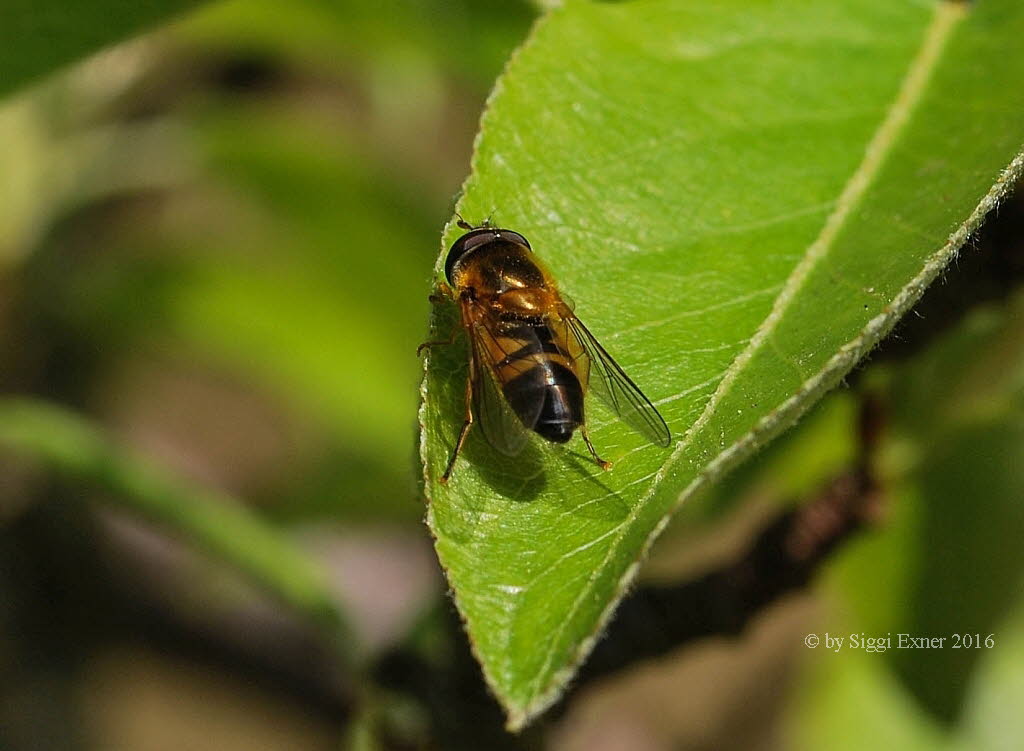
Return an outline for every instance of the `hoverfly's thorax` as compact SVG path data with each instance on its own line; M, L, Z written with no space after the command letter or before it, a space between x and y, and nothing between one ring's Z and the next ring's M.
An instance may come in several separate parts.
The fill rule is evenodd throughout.
M551 311L555 302L553 292L547 288L539 287L512 289L499 294L494 299L492 305L501 317L525 320L538 320Z
M503 243L493 243L489 246L479 249L468 265L472 267L479 292L488 295L500 295L509 291L544 287L546 283L545 275L529 256L529 252L521 246Z

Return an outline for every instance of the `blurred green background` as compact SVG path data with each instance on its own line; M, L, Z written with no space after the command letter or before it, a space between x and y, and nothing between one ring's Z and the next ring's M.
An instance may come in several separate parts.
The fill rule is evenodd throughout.
M827 561L812 587L779 598L736 634L691 641L666 655L578 685L563 706L520 738L505 735L453 615L422 519L416 454L417 346L424 338L437 240L468 166L476 124L490 86L539 10L528 2L421 0L405 3L233 0L213 5L21 91L0 105L0 436L14 396L58 405L100 427L111 440L185 484L237 499L315 562L355 635L332 641L322 629L177 533L145 520L68 448L61 474L26 442L0 442L0 747L18 749L556 748L561 749L848 748L1017 748L1024 738L1018 707L1024 700L1024 605L1020 548L1024 533L1024 305L1017 291L1024 265L1024 206L1014 198L879 353L794 430L738 473L681 511L645 569L648 584L685 583L740 554L772 515L809 503L862 452L856 417L866 398L882 405L885 426L869 457L882 509ZM825 633L994 634L994 648L926 651L807 650L803 637Z

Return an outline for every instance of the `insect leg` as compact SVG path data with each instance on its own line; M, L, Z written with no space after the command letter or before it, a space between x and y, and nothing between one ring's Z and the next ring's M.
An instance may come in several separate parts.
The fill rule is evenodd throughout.
M451 299L454 295L453 291L448 284L443 282L438 285L438 292L430 295L428 299L433 304L438 304L443 302L447 299ZM457 334L458 328L453 328L452 332L447 340L434 340L422 343L417 348L416 353L419 357L424 350L436 346L445 345L449 345L453 343Z
M434 340L421 343L417 348L416 353L419 357L425 349L429 349L436 346L445 346L453 344L458 332L458 328L453 328L452 332L448 339L444 340Z
M454 297L454 293L452 289L448 284L442 282L438 285L437 292L428 296L428 301L435 305L443 302L447 299Z
M469 354L468 373L465 394L465 419L456 441L454 449L444 473L440 479L441 484L447 484L454 468L455 462L473 422L472 402L474 383L476 379L478 365L473 345L469 347ZM461 297L460 304L463 326L468 326L469 319L468 308L468 297Z
M601 459L597 453L589 437L586 427L581 425L580 430L582 436L589 451L597 464L604 470L608 470L612 468L612 463Z
M473 422L472 403L473 386L476 375L476 368L475 357L471 347L470 352L469 372L466 384L465 397L465 419L459 434L453 451L445 471L439 480L443 484L447 484L454 468L455 462Z

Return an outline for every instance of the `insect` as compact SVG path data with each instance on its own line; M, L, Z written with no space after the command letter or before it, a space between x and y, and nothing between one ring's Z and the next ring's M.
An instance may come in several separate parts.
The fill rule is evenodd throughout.
M523 449L531 431L554 443L567 443L578 428L592 458L605 470L612 466L598 455L586 430L584 397L588 388L608 405L621 420L658 446L668 447L672 436L662 416L573 312L573 306L559 292L552 275L533 253L527 238L515 231L484 225L477 228L460 219L457 226L468 231L452 244L445 262L446 284L440 284L441 293L459 304L461 327L469 336L469 372L465 392L465 418L441 482L447 483L471 426L477 421L489 443L501 453L514 457ZM453 330L450 340L427 342L417 350L452 342L459 329Z

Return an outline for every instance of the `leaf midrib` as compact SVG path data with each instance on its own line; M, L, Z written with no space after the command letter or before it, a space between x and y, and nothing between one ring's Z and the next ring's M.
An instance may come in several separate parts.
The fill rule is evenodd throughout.
M675 465L715 414L717 406L729 391L746 364L765 343L811 272L830 251L837 236L882 167L916 106L920 102L947 42L967 13L966 4L944 1L937 4L920 46L885 117L866 147L864 158L849 179L820 233L789 276L772 309L746 347L732 362L703 411L656 474L648 490L631 509L611 543L603 560L597 565L573 602L557 630L548 641L549 648L530 692L535 698L519 712L509 710L509 728L519 728L552 702L561 683L559 674L554 675L541 691L540 684L550 669L561 638L582 604L591 593L595 583L605 571L621 543L671 467ZM576 666L590 649L590 640L584 640L570 664ZM615 596L599 620L597 630L609 618L619 598ZM735 441L719 453L708 465L731 452L740 441ZM696 488L692 482L679 497L679 504ZM661 530L660 524L647 539L645 550ZM626 580L634 576L636 566L627 569ZM618 590L624 590L625 580Z

